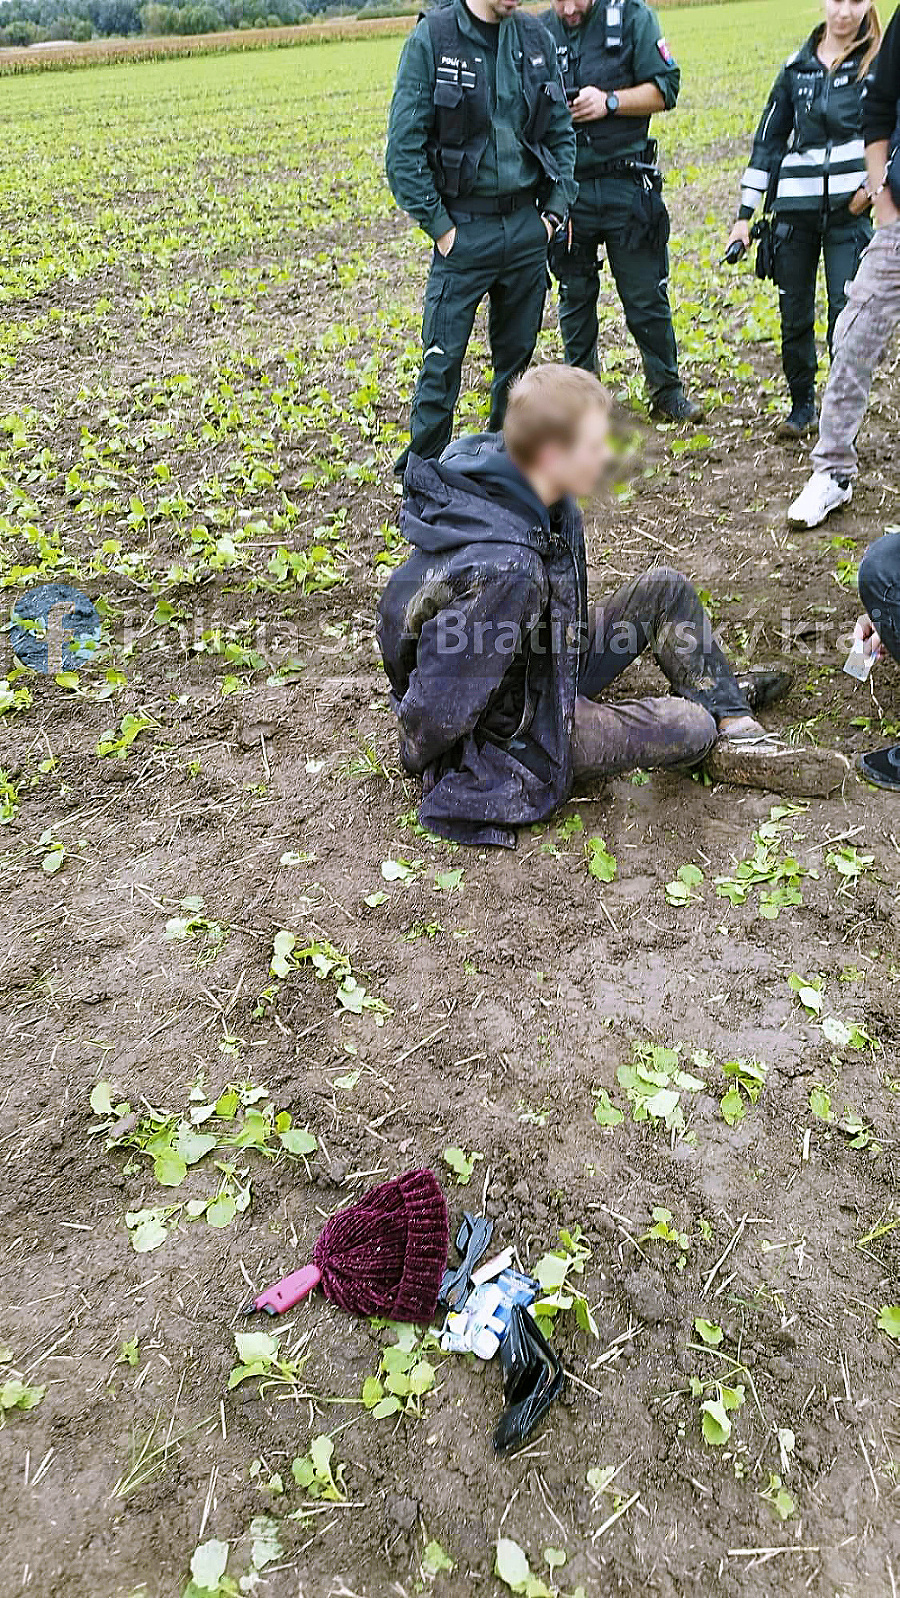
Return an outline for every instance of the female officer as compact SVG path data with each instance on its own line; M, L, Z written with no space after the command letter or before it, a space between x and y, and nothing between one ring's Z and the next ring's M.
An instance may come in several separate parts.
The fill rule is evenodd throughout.
M728 242L750 246L749 222L758 204L766 198L773 213L774 278L779 289L783 363L792 401L791 411L778 428L779 437L797 438L814 430L817 420L815 394L817 366L814 324L819 254L824 253L828 303L829 350L835 325L846 299L845 284L854 277L862 252L872 237L862 127L862 99L882 34L878 14L872 0L824 0L825 20L781 69L756 133L748 167L742 179L740 209Z

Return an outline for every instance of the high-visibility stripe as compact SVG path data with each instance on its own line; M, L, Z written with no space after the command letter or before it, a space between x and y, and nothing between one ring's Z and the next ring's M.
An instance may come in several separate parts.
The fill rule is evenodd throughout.
M854 162L865 163L865 145L861 138L832 146L830 150L823 147L791 151L786 154L782 163L782 167L823 167L827 164Z
M759 189L763 193L767 187L769 180L769 172L763 169L748 166L742 177L742 184Z
M782 179L778 185L777 196L778 200L789 199L798 199L810 197L822 197L825 191L823 177L810 177L806 178L798 178Z

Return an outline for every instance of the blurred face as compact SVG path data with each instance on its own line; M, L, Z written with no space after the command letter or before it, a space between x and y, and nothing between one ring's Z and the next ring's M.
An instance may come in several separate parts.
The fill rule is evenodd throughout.
M577 499L589 498L596 492L604 476L610 456L608 415L599 405L589 405L585 411L576 439L571 446L547 445L541 453L538 464L547 481L553 485L556 497L561 498L567 495Z
M490 19L498 23L511 16L519 8L520 0L485 0L485 8L490 15Z
M570 28L576 28L582 25L591 11L594 0L552 0L553 8L557 16ZM846 4L850 0L845 0Z
M841 42L849 45L855 40L871 9L871 0L825 0L824 10L827 28L832 37ZM577 0L559 0L559 4L574 4Z

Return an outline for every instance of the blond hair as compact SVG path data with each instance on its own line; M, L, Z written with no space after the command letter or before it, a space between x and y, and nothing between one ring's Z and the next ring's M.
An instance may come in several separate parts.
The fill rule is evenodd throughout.
M528 369L510 388L503 434L508 454L520 465L530 466L541 448L549 442L567 448L574 444L585 411L592 405L607 413L611 405L608 392L594 375L582 369L555 364L548 364Z
M862 46L863 52L856 79L859 83L866 78L874 62L880 48L883 32L879 14L876 6L873 2L868 8L862 29L850 46L834 64L830 72L835 74L853 54ZM822 23L819 38L824 36L826 24Z

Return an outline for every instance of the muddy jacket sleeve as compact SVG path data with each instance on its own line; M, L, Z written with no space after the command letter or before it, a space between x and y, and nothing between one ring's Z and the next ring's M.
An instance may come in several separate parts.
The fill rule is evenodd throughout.
M386 153L386 172L391 191L399 207L410 215L435 241L450 230L453 223L437 191L427 156L427 144L434 118L435 62L428 25L423 20L416 28L404 47L399 65L389 118Z
M643 6L634 11L633 70L635 85L654 82L663 96L667 112L675 107L680 89L681 72L669 49L657 16L649 7Z
M401 758L406 769L414 774L423 772L475 730L512 664L522 642L540 617L546 598L530 573L511 570L497 574L485 583L474 583L423 625L419 638L415 666L399 708Z
M881 47L864 102L864 129L866 144L872 144L891 139L897 126L900 109L900 10L894 15L885 32Z
M749 163L742 177L739 217L748 220L765 197L771 180L780 169L794 125L794 110L787 68L783 68L773 88L755 135Z

